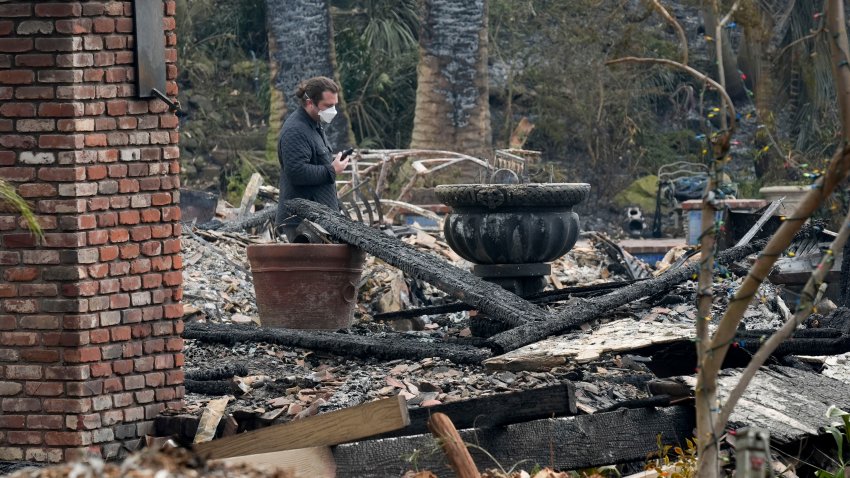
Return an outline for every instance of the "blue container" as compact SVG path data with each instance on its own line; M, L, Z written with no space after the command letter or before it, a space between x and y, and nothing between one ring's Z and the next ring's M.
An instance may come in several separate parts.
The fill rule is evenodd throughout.
M687 245L695 245L699 244L702 230L701 218L702 214L702 209L693 209L688 210L687 233ZM723 211L719 209L716 213L716 220L719 221L723 219Z

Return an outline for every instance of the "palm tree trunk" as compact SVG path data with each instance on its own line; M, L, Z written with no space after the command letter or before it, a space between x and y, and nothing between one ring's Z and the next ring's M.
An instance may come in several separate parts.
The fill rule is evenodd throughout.
M448 149L471 155L490 157L492 145L490 118L487 63L488 59L487 0L420 0L423 13L420 36L420 58L418 68L418 83L414 124L411 143L411 148Z
M300 105L292 96L299 82L315 76L324 76L335 79L339 83L333 39L333 29L328 0L266 0L269 37L269 50L271 65L271 91L270 136L269 147L274 147L276 157L277 136L283 121L288 114ZM347 110L341 93L337 116L327 129L327 136L334 150L340 150L351 146L354 142Z

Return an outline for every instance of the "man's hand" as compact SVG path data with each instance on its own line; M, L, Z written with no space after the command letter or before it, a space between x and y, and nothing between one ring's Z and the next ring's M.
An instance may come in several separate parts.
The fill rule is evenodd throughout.
M350 161L349 157L342 158L342 151L335 156L335 157L332 163L332 166L336 174L341 174L348 165Z

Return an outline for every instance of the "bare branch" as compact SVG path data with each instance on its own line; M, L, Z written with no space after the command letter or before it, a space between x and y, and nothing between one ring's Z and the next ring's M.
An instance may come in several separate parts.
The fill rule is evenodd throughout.
M725 69L723 60L722 39L722 30L731 18L731 17L738 8L740 4L740 0L736 0L728 13L717 24L715 28L715 43L718 72L718 77L722 86L723 91L726 91ZM721 128L725 130L726 128L726 108L725 104L721 106ZM714 4L716 10L717 3Z
M676 20L660 2L659 0L650 0L653 6L664 19L674 27L680 42L680 47L682 51L682 58L681 62L683 65L687 65L689 52L687 38L683 28L680 23Z
M604 62L607 65L611 65L623 63L639 63L660 64L669 66L686 72L697 79L709 85L716 90L720 94L723 101L729 109L730 131L734 131L736 124L736 112L731 100L724 88L718 83L706 75L693 68L678 62L672 60L656 58L624 57Z

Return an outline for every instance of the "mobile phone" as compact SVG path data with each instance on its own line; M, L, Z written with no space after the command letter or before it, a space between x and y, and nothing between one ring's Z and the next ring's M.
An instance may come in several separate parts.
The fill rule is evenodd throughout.
M354 149L355 148L350 148L348 149L343 151L341 156L340 159L340 160L344 159L348 156L353 153Z

